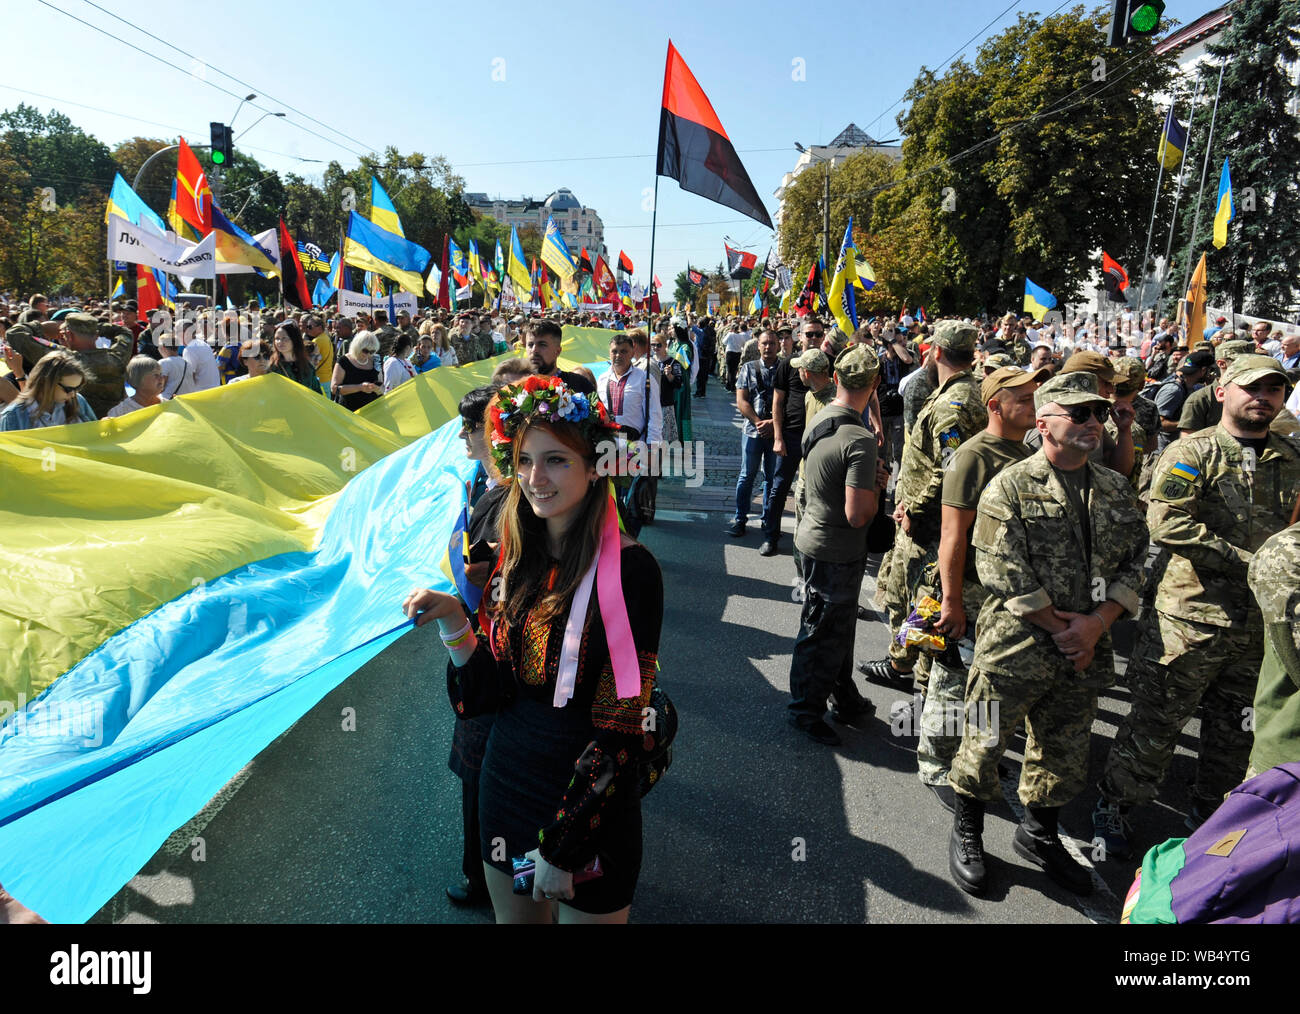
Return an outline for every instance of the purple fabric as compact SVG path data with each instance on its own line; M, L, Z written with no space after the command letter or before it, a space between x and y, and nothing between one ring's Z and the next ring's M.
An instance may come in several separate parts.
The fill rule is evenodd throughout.
M1300 922L1300 763L1289 763L1272 768L1235 789L1202 826L1183 843L1186 863L1172 883L1173 911L1178 923L1252 923L1283 924ZM1227 857L1209 855L1205 852L1229 834L1244 829L1248 829Z

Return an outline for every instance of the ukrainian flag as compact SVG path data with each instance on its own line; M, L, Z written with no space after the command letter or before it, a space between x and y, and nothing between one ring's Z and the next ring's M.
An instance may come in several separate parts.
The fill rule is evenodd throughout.
M126 297L126 292L123 280L119 275L115 286L110 295L110 301Z
M404 289L417 295L424 294L423 276L432 257L426 249L376 225L353 210L349 215L343 246L343 261L360 268L377 272L400 283Z
M213 231L216 235L216 253L218 262L246 265L268 272L278 272L279 266L268 250L257 243L253 237L228 219L220 208L213 203L212 212Z
M852 215L847 224L828 296L831 311L841 331L847 336L852 336L857 331L857 324L854 283L858 276L855 264L855 248L852 238Z
M161 235L166 235L167 228L162 218L152 211L118 173L115 177L108 200L105 215L105 223L109 222L109 216L114 214L138 226L152 226Z
M171 194L168 207L167 219L173 230L180 238L193 242L197 242L203 238L194 227L181 217L177 210L176 204L178 183L176 179L173 179Z
M1226 245L1228 224L1235 218L1235 206L1233 201L1228 159L1225 157L1220 178L1213 230L1213 245L1216 249L1220 249Z
M869 264L864 260L856 260L857 276L856 283L859 288L865 291L869 291L875 287L876 281L873 270Z
M1171 169L1177 166L1181 160L1186 149L1187 139L1186 129L1174 115L1174 108L1171 104L1162 132L1157 153L1160 164L1166 169Z
M369 215L369 220L382 229L404 238L404 233L394 205L387 193L372 175L371 209Z
M1057 299L1046 290L1026 277L1023 307L1024 312L1032 315L1035 320L1043 321L1047 313L1057 305Z
M549 216L540 255L544 263L564 281L572 277L576 271L572 256L553 218Z
M449 239L448 247L452 273L459 285L463 287L469 274L469 262L463 250L459 247L454 239Z
M1176 476L1183 478L1189 481L1194 481L1199 478L1199 470L1191 466L1181 462L1176 462L1170 470L1170 474Z
M340 252L335 252L330 261L328 277L328 283L330 288L335 291L345 288L343 276L343 265Z
M512 283L516 299L520 302L531 302L532 290L532 280L516 229L512 225L510 243L510 252L506 272Z

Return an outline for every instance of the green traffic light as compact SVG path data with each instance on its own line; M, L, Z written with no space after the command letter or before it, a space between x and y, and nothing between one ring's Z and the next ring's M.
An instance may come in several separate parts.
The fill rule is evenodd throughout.
M225 157L224 153L218 150L211 151L211 159L213 163L219 165L225 163Z
M1134 9L1130 15L1130 24L1135 31L1143 33L1152 32L1158 25L1164 4L1144 3Z

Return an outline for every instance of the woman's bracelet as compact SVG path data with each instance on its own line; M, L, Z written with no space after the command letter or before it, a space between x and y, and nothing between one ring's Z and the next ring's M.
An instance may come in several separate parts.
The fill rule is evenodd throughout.
M467 619L461 629L450 635L444 632L440 631L440 637L444 644L449 648L454 648L465 642L472 633L472 624Z

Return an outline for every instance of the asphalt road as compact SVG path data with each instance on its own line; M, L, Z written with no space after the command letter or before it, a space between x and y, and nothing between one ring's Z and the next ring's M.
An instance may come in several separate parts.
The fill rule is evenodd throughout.
M1012 852L1021 740L1007 756L1006 801L990 809L985 834L992 883L987 897L974 900L955 887L946 868L950 817L916 779L915 738L894 734L887 717L904 692L859 682L879 712L859 729L843 728L840 748L817 746L785 724L791 644L800 620L788 537L778 557L760 558L758 531L736 541L723 534L738 448L738 419L724 391L713 382L707 400L696 402L696 439L704 439L708 469L704 486L662 483L659 520L641 534L663 569L666 598L660 674L681 715L673 767L644 802L645 856L632 918L636 922L1029 923L1114 922L1139 860L1097 860L1094 895L1082 900L1057 887ZM457 909L447 901L442 887L459 876L460 784L446 767L453 721L444 686L445 653L433 629L413 631L361 669L256 758L191 824L180 830L93 922L489 922L490 911ZM1183 834L1196 722L1183 733L1161 801L1139 812L1140 848ZM1088 785L1094 785L1128 698L1121 685L1104 697L1094 733ZM1064 810L1062 825L1085 855L1092 857L1090 814L1097 794L1092 787ZM874 620L858 623L857 658L880 658L889 637L884 625ZM874 589L874 559L861 598L869 608ZM355 731L344 731L343 709L355 708ZM197 834L204 842L201 862L190 844Z

